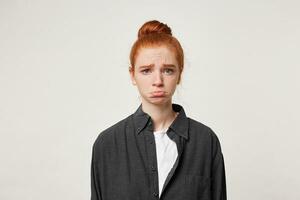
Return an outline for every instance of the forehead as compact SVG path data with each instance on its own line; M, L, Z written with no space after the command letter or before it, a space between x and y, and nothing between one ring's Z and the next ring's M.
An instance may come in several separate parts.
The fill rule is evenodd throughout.
M176 64L176 62L175 53L168 48L164 46L161 46L157 47L144 47L140 49L137 55L136 60L136 64L144 64L146 63L151 64L148 62L158 62L156 61L163 62L168 62L168 64Z

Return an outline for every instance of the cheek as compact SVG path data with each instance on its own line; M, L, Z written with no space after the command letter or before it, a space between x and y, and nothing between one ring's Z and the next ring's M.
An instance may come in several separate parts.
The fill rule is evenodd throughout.
M173 82L177 82L179 77L178 74L177 75L171 76L167 76L166 79L168 83L173 84L175 83Z
M178 83L179 76L175 76L171 78L167 81L165 82L167 83L165 83L168 88L172 90L176 90L177 85L178 86L177 82Z
M148 86L150 83L151 85L151 81L150 78L144 77L142 77L136 76L136 79L135 79L138 86L141 88Z

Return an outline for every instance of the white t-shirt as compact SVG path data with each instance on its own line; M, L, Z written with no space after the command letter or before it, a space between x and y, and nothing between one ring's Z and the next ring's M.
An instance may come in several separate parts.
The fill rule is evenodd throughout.
M177 158L178 154L176 143L172 140L169 137L166 133L167 129L163 130L154 131L154 135L156 147L157 162L158 166L159 187L159 196L160 198L162 188L167 177Z

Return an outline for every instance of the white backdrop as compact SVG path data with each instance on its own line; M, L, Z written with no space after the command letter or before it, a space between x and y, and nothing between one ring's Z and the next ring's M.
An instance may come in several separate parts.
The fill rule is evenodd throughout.
M299 112L300 92L299 69L300 1L280 0L174 1L153 0L149 1L99 1L49 0L45 1L31 0L0 0L0 156L1 160L0 175L0 200L64 199L81 200L90 198L90 169L91 147L98 134L103 130L134 112L140 102L136 88L131 84L128 71L130 49L137 36L138 28L146 21L156 19L168 24L184 48L186 64L182 79L182 84L178 87L173 100L185 107L187 115L211 127L219 137L225 160L228 200L265 200L300 199L300 166L299 151L300 127Z

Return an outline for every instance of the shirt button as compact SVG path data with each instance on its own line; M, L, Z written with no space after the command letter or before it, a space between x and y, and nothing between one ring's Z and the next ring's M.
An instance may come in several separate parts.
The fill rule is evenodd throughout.
M153 166L151 166L152 171L156 171L156 168Z
M153 144L153 140L152 141L151 139L150 144Z
M154 192L153 191L153 195L156 197L158 197L158 193Z

